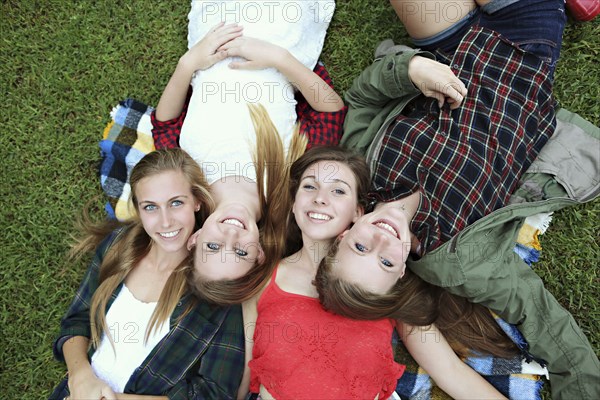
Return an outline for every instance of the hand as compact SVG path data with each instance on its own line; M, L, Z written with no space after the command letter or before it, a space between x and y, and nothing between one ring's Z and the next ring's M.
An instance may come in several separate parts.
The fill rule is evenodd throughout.
M227 51L221 48L226 43L242 35L243 28L236 24L230 24L226 25L222 22L210 30L204 37L184 54L179 62L186 64L193 71L207 69L216 63L228 57Z
M425 96L437 99L440 109L446 100L452 110L459 107L468 91L463 82L458 79L449 66L427 58L419 56L414 56L409 63L408 74L414 85L420 89Z
M288 53L285 49L279 46L256 38L240 36L222 45L219 50L226 51L229 56L238 56L246 59L247 61L232 62L228 65L234 69L251 69L255 70L273 67L277 68L278 63L285 58Z
M68 383L70 395L67 399L72 400L86 399L97 400L103 399L108 400L118 400L116 395L107 383L97 377L90 368L89 370L82 371L74 375L69 376Z

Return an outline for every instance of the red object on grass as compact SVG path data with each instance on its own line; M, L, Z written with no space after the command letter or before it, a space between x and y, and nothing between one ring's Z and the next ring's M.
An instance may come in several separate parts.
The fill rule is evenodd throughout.
M566 0L566 6L568 10L573 18L579 21L589 21L595 18L600 12L600 0Z

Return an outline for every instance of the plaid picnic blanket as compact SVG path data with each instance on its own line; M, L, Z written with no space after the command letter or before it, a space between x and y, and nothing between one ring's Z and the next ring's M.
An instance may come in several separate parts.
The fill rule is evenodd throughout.
M155 108L133 99L127 99L120 102L111 112L111 120L106 127L100 142L101 158L100 175L101 185L108 198L106 209L109 217L125 220L132 216L128 206L128 198L130 194L129 178L132 168L146 154L154 150L154 145L151 130L150 114ZM465 361L506 396L512 399L525 399L532 400L541 398L542 375L548 375L546 370L526 355L526 344L519 331L496 316L496 320L509 336L524 351L524 356L507 359L489 356L468 357ZM396 393L403 399L423 400L448 398L433 382L426 372L418 367L412 358L398 341L397 335L393 341L397 351L397 360L408 367L398 383ZM539 214L526 219L520 231L514 251L529 264L538 260L540 249L538 235L544 233L551 220L551 214Z
M129 177L132 169L143 156L155 149L151 131L152 127L150 115L154 108L133 99L126 99L113 108L110 115L112 119L105 128L100 145L101 154L100 179L102 188L108 198L105 208L110 218L115 218L122 221L126 220L131 216L131 212L128 208L128 199L130 194Z

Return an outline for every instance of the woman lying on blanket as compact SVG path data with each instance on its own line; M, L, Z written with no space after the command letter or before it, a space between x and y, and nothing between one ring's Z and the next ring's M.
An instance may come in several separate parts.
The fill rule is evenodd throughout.
M474 5L463 20L421 42L422 47L435 51L441 62L433 60L433 54L416 51L397 51L378 59L356 80L346 96L349 107L342 143L366 150L372 165L374 211L362 217L343 234L319 269L317 283L321 300L327 308L350 317L367 319L393 317L418 325L412 317L422 315L422 309L410 294L424 285L415 276L490 308L508 322L517 325L527 341L531 353L548 364L554 396L566 398L597 398L598 361L585 337L572 318L544 288L540 278L513 253L516 227L528 215L550 210L551 200L510 206L509 201L519 181L553 133L556 125L551 77L558 53L565 18L563 0L520 0L488 14ZM525 51L490 29L494 29L509 39L524 43ZM411 34L415 34L418 21L412 20ZM418 86L431 99L422 95L414 85ZM406 2L393 1L397 7Z
M198 300L187 288L187 281L192 271L191 258L186 246L189 237L212 211L213 205L208 186L197 163L181 149L164 149L149 153L133 169L130 177L133 218L125 223L107 222L97 225L86 220L80 225L85 234L72 249L73 255L81 255L95 249L95 256L68 311L61 322L61 332L54 345L55 357L66 362L68 375L49 398L61 400L68 396L72 399L143 399L150 395L152 399L233 398L242 377L244 358L244 346L240 306L218 307Z
M296 123L294 91L298 89L315 113L319 112L326 115L306 130L320 142L336 141L336 131L327 132L329 120L339 125L344 104L335 91L313 70L319 57L335 2L331 0L314 3L292 1L253 3L250 11L247 1L193 1L189 17L188 51L181 57L153 115L153 135L159 137L181 127L179 143L203 168L216 202L216 208L199 231L193 235L190 245L195 247L195 281L199 295L217 303L238 303L249 297L266 275L264 263L273 255L279 239L269 236L269 222L263 218L267 203L271 202L285 168L285 159L276 156L280 141L286 151L291 145ZM258 126L253 123L248 107L249 103L263 105L269 118L259 118ZM274 131L279 135L259 137L259 132ZM193 87L188 105L185 109L189 84ZM271 119L276 129L264 129ZM296 146L299 152L305 149L301 146Z
M313 283L318 265L337 236L361 216L368 200L366 195L370 182L368 167L363 157L338 146L319 146L309 150L292 165L288 182L289 203L287 256L279 261L268 283L258 295L243 304L244 323L246 327L246 358L249 362L238 398L244 398L250 381L250 390L263 398L302 399L386 399L391 397L404 368L395 362L391 341L395 321L386 318L375 321L353 320L327 312L319 304L316 289ZM433 326L417 331L400 322L399 327L404 343L419 364L430 373L439 386L455 398L502 398L501 394L457 357L439 331ZM480 306L468 306L476 311L471 313L461 306L468 304L464 299L448 295L441 304L423 304L424 309L434 307L440 311L440 320L452 321L453 346L463 355L465 347L504 356L516 353L516 348L494 322L489 312ZM480 327L485 329L484 335L480 334Z

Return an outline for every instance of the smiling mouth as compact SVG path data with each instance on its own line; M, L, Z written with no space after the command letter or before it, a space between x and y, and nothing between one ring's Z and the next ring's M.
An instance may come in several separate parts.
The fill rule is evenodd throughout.
M325 214L313 212L308 212L307 214L309 218L318 220L327 221L331 220L333 218L330 216Z
M400 238L398 233L396 229L391 225L388 223L384 221L377 221L372 224L379 228L384 230L388 232L398 239Z
M242 229L245 229L245 225L239 219L235 218L227 218L222 221L221 222L221 223L235 226Z
M180 229L175 231L169 232L159 232L159 235L164 238L172 238L178 235L178 233L182 230Z

